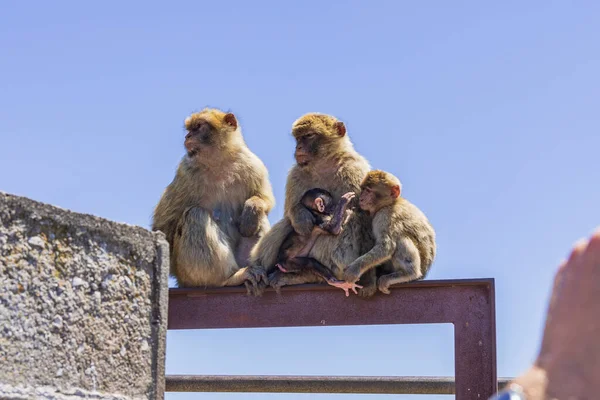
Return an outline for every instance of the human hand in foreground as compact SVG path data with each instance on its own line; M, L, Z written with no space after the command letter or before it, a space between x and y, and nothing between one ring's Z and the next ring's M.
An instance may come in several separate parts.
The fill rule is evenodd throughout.
M527 400L579 400L600 398L600 228L588 240L583 239L576 243L568 260L561 264L556 274L540 351L536 361L531 369L514 380L516 390L522 389ZM506 393L497 397L503 399L518 399Z

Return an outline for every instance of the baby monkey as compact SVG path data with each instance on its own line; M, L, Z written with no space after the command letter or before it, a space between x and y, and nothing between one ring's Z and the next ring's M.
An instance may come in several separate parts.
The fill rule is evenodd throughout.
M436 252L436 234L426 215L414 205L400 196L401 190L401 183L395 176L387 172L376 170L368 173L361 184L361 192L359 198L359 205L361 209L369 213L372 218L372 227L376 242L371 250L357 259L345 269L344 274L346 282L355 282L365 272L382 264L381 275L378 279L378 288L382 293L390 294L389 288L392 284L409 282L422 279L426 276L433 262Z
M293 231L287 236L280 249L276 266L284 273L291 272L308 271L324 279L329 285L343 289L348 297L350 289L357 295L356 289L361 287L353 282L351 283L340 280L335 277L331 269L325 266L313 258L307 257L320 234L338 235L342 231L343 227L349 216L351 211L347 210L349 202L355 197L355 192L349 192L343 195L336 204L331 193L323 189L315 188L307 191L300 200L300 204L310 211L315 219L315 227L309 237L304 237Z

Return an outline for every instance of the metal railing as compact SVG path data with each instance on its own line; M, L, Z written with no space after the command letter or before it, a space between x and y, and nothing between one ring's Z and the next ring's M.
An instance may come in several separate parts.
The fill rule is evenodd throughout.
M326 285L302 285L283 288L280 296L270 289L261 298L246 296L244 288L194 289L171 289L169 296L169 314L168 329L199 329L322 326L403 324L453 323L454 330L455 378L415 377L281 376L166 376L166 391L227 392L335 393L422 394L455 394L458 400L476 399L485 400L497 390L499 384L505 386L507 379L498 382L496 367L495 300L494 279L474 279L468 280L422 281L393 287L390 295L376 295L369 299L339 296L339 290Z

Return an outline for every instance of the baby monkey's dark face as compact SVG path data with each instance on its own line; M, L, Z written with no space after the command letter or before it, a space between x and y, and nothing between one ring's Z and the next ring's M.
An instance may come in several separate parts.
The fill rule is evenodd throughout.
M209 122L205 121L198 121L192 126L190 126L185 137L184 145L190 158L204 151L209 150L213 146L216 132Z
M324 193L318 191L318 189L313 189L305 194L302 199L301 202L305 207L315 213L320 214L329 214L333 206L333 199L328 195Z

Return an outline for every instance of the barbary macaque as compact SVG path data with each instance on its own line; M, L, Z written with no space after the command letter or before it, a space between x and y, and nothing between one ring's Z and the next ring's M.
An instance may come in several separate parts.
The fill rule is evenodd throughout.
M316 113L308 113L296 120L292 127L292 134L296 141L295 157L296 163L289 172L286 184L286 196L284 204L284 217L263 236L251 252L250 263L251 272L259 283L255 288L255 294L261 295L265 282L276 288L287 285L318 282L322 279L309 271L294 273L284 273L275 267L280 249L285 239L293 231L304 237L309 237L315 227L316 219L312 212L302 205L300 200L306 191L313 188L321 188L330 192L333 198L339 198L347 192L358 192L362 180L370 169L367 160L355 151L347 133L345 124L333 116ZM310 252L309 257L330 268L336 278L341 279L343 275L343 268L372 247L373 243L369 217L363 212L355 212L350 215L339 235L319 235ZM375 270L363 275L359 283L363 287L358 291L361 296L370 296L377 291Z
M160 230L165 234L170 246L171 272L180 287L215 286L236 286L246 282L255 283L253 274L248 274L246 266L249 253L254 244L269 230L270 226L267 216L274 205L274 198L266 167L258 157L247 147L237 120L234 114L208 108L191 115L185 120L186 135L184 142L186 154L182 159L172 182L167 187L153 213L152 230Z
M394 284L408 282L425 278L434 260L436 252L436 238L435 231L424 213L406 199L401 197L401 183L393 174L379 170L375 170L368 173L361 184L361 191L359 197L359 207L372 217L372 228L376 243L372 249L358 258L347 267L344 272L344 280L350 283L357 281L361 275L382 264L382 274L378 279L377 286L382 293L390 294L389 287Z
M280 249L277 266L283 273L309 271L325 280L330 285L342 289L348 297L350 289L357 295L356 289L362 287L354 283L348 283L336 278L330 269L313 258L307 257L317 238L322 234L338 235L342 231L343 226L351 211L347 209L348 204L356 195L352 192L344 194L339 201L335 202L332 196L328 191L318 188L306 191L300 202L304 207L312 213L315 218L315 226L309 237L304 237L293 231L288 235Z

